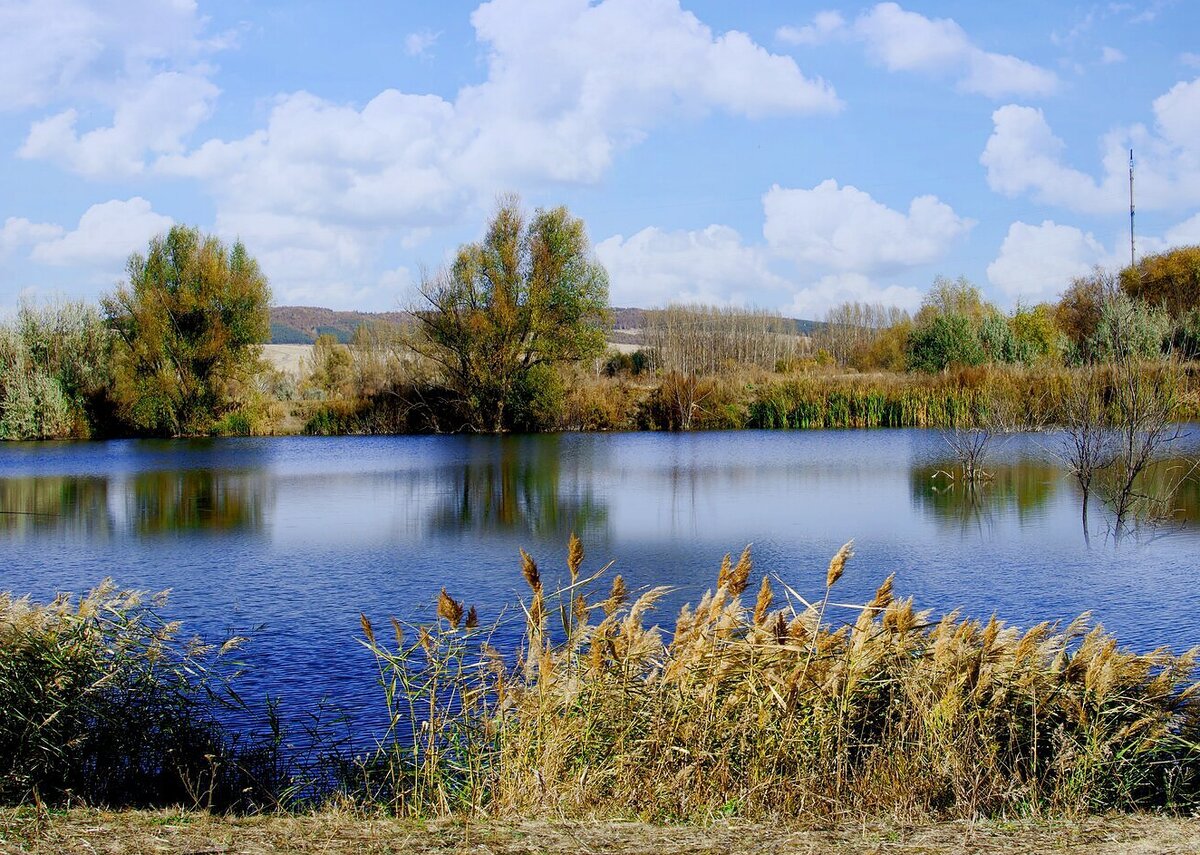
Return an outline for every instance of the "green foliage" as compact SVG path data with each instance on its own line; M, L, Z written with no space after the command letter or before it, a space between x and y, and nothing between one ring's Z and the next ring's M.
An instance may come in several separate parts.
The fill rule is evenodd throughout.
M923 300L921 309L917 317L918 322L927 321L931 316L942 315L957 315L965 317L974 326L980 324L987 315L995 313L995 309L985 301L979 288L964 277L960 277L956 280L951 280L943 276L938 276Z
M1110 362L1132 358L1136 360L1160 358L1171 328L1170 320L1164 310L1150 306L1121 294L1116 294L1102 305L1099 322L1087 348L1093 359L1103 362Z
M108 334L97 311L83 303L70 302L41 307L23 302L13 324L0 327L0 440L42 439L89 435L94 427L108 380Z
M982 364L987 356L976 332L967 316L962 314L940 314L924 320L919 319L917 325L910 334L907 345L907 364L910 369L930 373L942 371L951 366L973 366Z
M1182 358L1192 360L1200 359L1200 308L1193 309L1182 316L1178 321L1172 337L1172 345Z
M265 341L269 335L268 308L270 294L267 281L241 242L227 249L216 237L202 236L198 229L174 225L167 235L151 240L148 255L133 254L127 263L128 281L103 301L104 311L116 335L115 392L122 416L132 429L152 434L177 435L203 433L247 396L252 377L261 366L256 345Z
M1146 256L1139 260L1136 267L1126 268L1120 272L1120 286L1127 295L1151 306L1162 308L1175 320L1200 307L1200 244L1172 249L1168 251Z
M528 222L514 197L501 202L482 241L461 246L452 266L422 284L422 292L430 307L417 313L424 335L424 353L441 367L448 383L457 392L466 422L475 430L508 431L528 415L523 402L530 400L532 379L546 374L533 371L536 367L577 361L603 353L609 280L602 266L593 259L582 221L571 216L564 207L536 212Z
M1064 352L1066 345L1065 337L1056 325L1054 307L1048 304L1040 304L1031 308L1018 306L1008 321L1012 334L1019 363L1032 364L1048 360L1057 360Z

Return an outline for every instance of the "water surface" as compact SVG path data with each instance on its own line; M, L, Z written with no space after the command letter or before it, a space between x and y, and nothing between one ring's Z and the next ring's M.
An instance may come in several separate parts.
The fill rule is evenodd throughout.
M250 632L253 670L242 686L249 695L280 695L286 710L303 711L325 698L359 718L378 708L371 658L358 642L358 615L425 617L442 585L490 619L523 590L517 548L529 549L552 577L563 565L568 534L579 532L593 568L611 559L633 587L667 584L677 589L659 614L669 627L676 608L711 585L722 555L752 542L757 569L778 575L799 592L818 596L829 557L846 539L856 539L857 556L839 585L838 600L864 602L887 573L896 572L896 589L937 613L951 609L1026 625L1090 611L1130 646L1185 648L1200 643L1200 489L1190 480L1175 498L1176 523L1115 547L1096 508L1090 546L1081 531L1078 492L1053 459L1054 436L1017 436L996 450L990 484L971 492L944 476L953 464L937 431L889 430L472 437L293 438L0 444L0 588L46 598L58 591L84 591L109 576L124 586L173 590L168 613L208 636Z

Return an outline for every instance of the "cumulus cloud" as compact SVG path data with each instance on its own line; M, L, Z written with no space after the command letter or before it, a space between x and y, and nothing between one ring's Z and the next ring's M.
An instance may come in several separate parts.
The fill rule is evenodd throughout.
M726 226L712 225L702 230L670 232L648 227L626 239L618 234L595 245L595 253L610 275L610 302L623 306L658 306L675 301L733 305L761 304L767 295L774 297L769 303L777 304L787 281L768 269L766 254L759 248L745 245L737 231Z
M57 238L63 233L62 227L55 224L30 222L27 218L8 217L0 227L0 258L4 258L19 249L27 246L31 246Z
M134 197L127 200L113 200L91 206L81 217L76 228L58 237L38 243L31 252L32 259L51 265L99 269L103 272L116 272L133 251L144 251L149 239L168 230L172 224L171 218L154 212L150 203L142 197Z
M194 0L124 0L100 5L84 0L8 0L0 5L0 111L33 108L66 98L82 98L104 102L119 100L128 86L150 78L166 63L188 63L225 44L227 37L210 37Z
M1173 246L1188 245L1200 245L1200 212L1188 219L1168 229L1165 236L1168 243Z
M793 44L812 45L838 38L863 43L870 57L890 71L917 72L954 78L960 91L996 98L1015 95L1039 96L1053 94L1060 83L1052 71L1011 55L987 51L975 44L957 22L949 18L931 18L906 10L895 2L883 2L869 9L849 24L835 11L819 12L807 26L781 28L776 35L782 41Z
M117 106L111 126L99 128L79 134L76 129L78 114L73 108L34 123L18 154L25 158L45 158L59 163L79 174L95 178L107 178L143 172L145 153L164 154L183 151L183 138L209 117L218 93L218 88L203 76L173 72L165 72L154 77Z
M921 290L896 283L893 278L942 259L952 243L973 225L931 195L913 199L906 214L886 207L863 191L828 180L809 190L772 187L763 197L763 244L747 244L735 229L715 224L698 231L664 231L651 226L628 238L617 235L599 243L595 251L610 273L613 304L647 306L676 301L775 306L808 318L820 317L827 308L847 300L865 300L912 308L920 303Z
M1055 299L1074 277L1087 274L1097 265L1112 269L1126 266L1129 261L1128 235L1114 236L1109 245L1077 227L1045 220L1039 226L1017 221L1011 225L996 258L987 268L987 275L990 282L1013 300L1037 302ZM1142 235L1137 238L1138 256L1165 251L1173 247L1200 243L1200 213L1167 229L1163 235Z
M811 23L802 27L786 26L777 29L776 37L782 42L795 45L813 45L822 44L845 31L846 23L845 19L841 13L835 10L819 11L813 18Z
M210 37L194 0L137 0L99 5L78 0L11 0L0 5L0 110L25 110L64 101L72 105L34 122L18 154L25 158L45 158L77 173L94 178L122 177L143 171L145 156L182 151L185 137L210 115L218 93L205 58L230 43L228 36ZM82 117L87 115L90 128L78 129ZM103 122L111 114L111 125Z
M321 268L298 262L319 248L331 247L342 277L357 275L383 241L415 239L428 228L455 223L468 211L479 212L497 192L515 186L532 189L555 183L592 183L603 177L617 155L664 121L717 111L744 117L832 112L841 107L831 85L805 76L791 57L771 54L741 32L716 33L673 0L493 0L480 6L470 18L486 54L486 79L460 90L454 99L385 90L361 107L334 103L302 91L277 98L264 127L239 140L211 140L184 154L167 153L155 161L158 173L198 178L217 200L219 229L253 241L278 288L311 287L290 279L292 269L307 269L303 282L318 282Z
M1017 221L1011 225L1001 246L998 257L987 267L988 280L1008 297L1029 302L1041 302L1055 298L1073 278L1087 274L1094 266L1109 261L1109 253L1094 236L1077 228L1045 220L1039 226Z
M957 215L952 208L933 196L925 195L912 200L906 213L889 208L873 199L869 194L849 185L841 187L831 178L810 189L790 189L774 186L764 197L764 236L773 251L798 263L817 266L843 272L886 273L930 263L942 257L954 241L968 232L974 223Z
M886 284L860 273L838 273L826 275L796 291L791 303L782 310L785 315L807 319L821 319L831 307L850 301L889 305L913 311L919 307L924 294L922 289L894 284Z
M993 112L993 132L981 157L992 190L1014 197L1029 192L1037 201L1089 213L1112 213L1128 205L1128 158L1131 147L1137 154L1137 204L1142 209L1168 209L1193 206L1200 203L1200 78L1189 82L1180 82L1152 103L1155 120L1153 130L1139 124L1111 131L1101 140L1102 172L1099 178L1068 165L1064 159L1066 145L1053 132L1040 109L1010 104Z

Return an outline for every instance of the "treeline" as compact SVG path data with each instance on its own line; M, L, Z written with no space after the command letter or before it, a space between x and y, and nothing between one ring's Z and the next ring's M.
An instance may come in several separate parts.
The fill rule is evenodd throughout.
M640 346L608 349L605 338L612 324L607 275L592 253L583 223L562 207L527 214L512 196L501 201L481 240L461 246L450 264L420 282L420 303L397 322L361 323L347 344L342 334L318 334L311 356L298 374L270 368L257 347L270 338L269 287L257 264L241 243L229 247L193 228L177 226L129 259L126 281L99 304L24 305L0 333L0 439L150 435L259 434L300 431L321 434L798 427L953 426L979 420L991 396L1012 396L1037 410L1028 425L1060 420L1055 404L1074 370L1114 362L1187 361L1200 356L1200 246L1147 257L1119 274L1098 270L1069 284L1058 302L1000 312L966 279L936 279L915 316L893 307L848 302L830 311L822 324L803 336L794 322L770 311L679 305L641 312ZM1197 413L1193 373L1181 371L1180 418Z
M985 300L978 288L965 279L936 279L915 316L893 307L849 302L831 309L814 341L818 360L859 371L902 371L939 372L948 368L988 364L1079 366L1113 361L1116 354L1114 336L1119 332L1138 359L1154 359L1173 356L1188 360L1200 357L1200 247L1192 246L1149 256L1118 274L1101 268L1070 282L1057 302L1019 307L1007 315Z
M195 229L177 226L151 242L146 255L134 254L127 264L127 280L95 306L73 301L49 305L22 304L13 322L0 327L0 438L12 440L123 435L192 435L214 433L245 433L266 429L269 403L260 384L263 370L256 345L268 337L269 287L256 262L239 242L229 247Z

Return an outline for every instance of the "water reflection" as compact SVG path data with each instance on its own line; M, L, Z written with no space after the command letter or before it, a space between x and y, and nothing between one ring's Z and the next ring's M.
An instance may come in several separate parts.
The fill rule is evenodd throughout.
M0 531L13 536L45 532L63 531L103 540L113 532L114 524L108 505L109 479L100 477L49 476L0 479Z
M443 499L434 509L431 520L433 529L448 533L521 531L540 537L564 537L573 531L581 533L603 526L607 519L607 505L595 495L590 482L591 466L562 453L558 436L505 437L494 441L473 444L466 463L443 474L448 481Z
M956 464L950 461L912 467L909 475L913 505L942 522L957 524L964 528L988 527L998 518L1012 516L1024 524L1044 515L1048 504L1056 495L1063 483L1061 470L1046 462L1026 459L1014 462L988 464L987 471L992 477L973 486L955 478Z
M180 531L257 531L263 527L264 508L269 490L264 474L257 472L234 472L207 470L166 471L140 472L133 477L131 487L125 492L131 528L139 534L156 534Z

